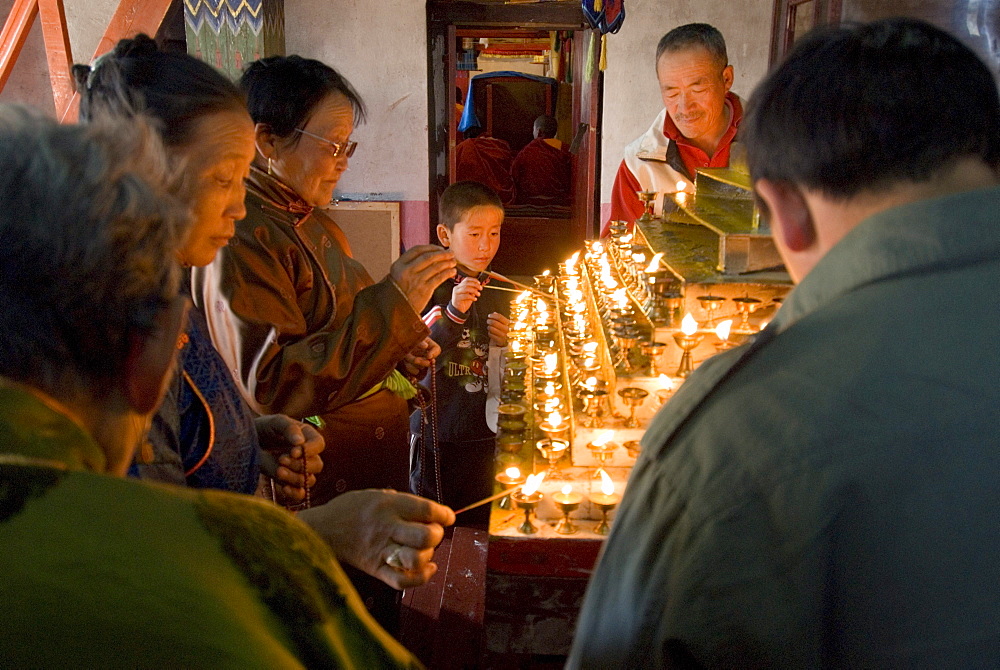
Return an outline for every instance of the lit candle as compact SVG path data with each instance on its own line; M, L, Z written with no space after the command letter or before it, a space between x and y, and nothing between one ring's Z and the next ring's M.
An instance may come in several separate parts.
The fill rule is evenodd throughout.
M649 274L657 272L659 269L660 260L663 256L665 252L657 252L653 257L649 265L645 268L645 272Z
M673 389L673 382L671 378L664 374L660 374L658 378L660 389L669 391Z
M719 339L724 342L728 340L734 320L729 319L718 324L715 330L715 332Z
M552 354L547 354L543 357L544 365L544 370L546 374L551 374L555 372L558 365L558 353L550 353Z
M565 505L576 505L583 501L582 495L574 491L571 484L565 484L560 491L552 496L553 501L558 504Z
M520 472L519 468L515 467L508 467L505 471L506 476L512 480L520 479Z
M541 483L545 476L545 472L538 474L528 475L524 484L521 489L521 494L526 497L536 494Z
M615 487L613 481L605 471L600 470L601 480L601 492L591 494L590 498L593 503L598 505L611 506L615 505L621 499L615 492Z
M695 334L698 329L698 324L691 313L687 313L682 321L681 330L685 335L689 337Z
M564 420L560 412L557 410L548 415L546 421L549 427L553 430L559 430L562 426Z
M595 447L603 447L613 438L615 434L614 429L605 431L593 440L592 439L591 445Z

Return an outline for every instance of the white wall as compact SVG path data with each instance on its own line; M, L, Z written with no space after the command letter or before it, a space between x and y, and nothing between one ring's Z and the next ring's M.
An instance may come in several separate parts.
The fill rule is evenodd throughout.
M662 108L654 68L655 49L660 38L671 29L679 25L695 22L709 23L719 29L726 39L729 58L735 72L734 92L745 99L766 72L768 56L773 2L769 0L669 0L630 0L626 4L626 20L618 34L608 36L608 66L605 72L604 87L601 202L610 202L611 187L621 160L621 150L630 141L644 132Z
M379 200L427 201L428 197L426 14L424 3L412 0L336 0L285 0L286 52L317 59L337 69L351 82L365 100L369 113L368 122L355 130L353 138L360 143L357 152L351 159L349 170L341 179L335 196Z

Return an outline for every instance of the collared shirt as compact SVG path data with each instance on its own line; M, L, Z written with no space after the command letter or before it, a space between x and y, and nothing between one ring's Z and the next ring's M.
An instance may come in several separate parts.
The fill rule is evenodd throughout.
M703 363L652 422L581 613L568 667L582 667L981 667L995 665L1000 649L1000 518L997 514L1000 485L1000 354L1000 187L912 203L874 215L849 232L796 287L770 325L754 342Z

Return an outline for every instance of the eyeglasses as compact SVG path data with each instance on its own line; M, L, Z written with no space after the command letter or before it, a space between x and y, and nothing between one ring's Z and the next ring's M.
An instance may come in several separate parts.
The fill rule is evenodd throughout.
M342 156L351 157L355 151L357 146L357 142L349 141L342 143L333 142L322 137L299 128L296 128L295 131L328 145L333 148L333 157L338 157Z

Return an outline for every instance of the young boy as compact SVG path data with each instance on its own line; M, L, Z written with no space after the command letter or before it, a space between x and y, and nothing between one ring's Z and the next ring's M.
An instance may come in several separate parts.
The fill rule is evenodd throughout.
M490 495L493 491L497 400L499 392L500 353L507 341L510 293L489 289L489 279L482 275L498 250L504 210L496 192L478 182L462 181L449 186L441 196L437 232L440 243L453 252L460 267L455 278L442 284L434 293L424 318L441 350L434 368L434 400L437 417L436 426L419 409L411 418L411 431L415 436L410 488L417 494L435 499L457 509ZM485 527L489 523L489 505L463 514L458 523ZM424 384L431 386L430 370Z

